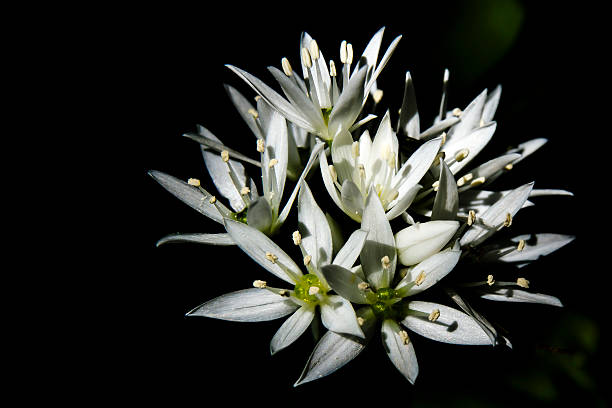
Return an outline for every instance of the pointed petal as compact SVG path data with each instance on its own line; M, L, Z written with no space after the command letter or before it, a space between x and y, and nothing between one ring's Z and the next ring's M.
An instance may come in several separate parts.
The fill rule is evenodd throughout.
M354 171L352 152L353 139L350 133L345 130L341 130L334 138L331 148L331 157L339 179L341 183L346 180L352 180L352 176Z
M405 338L399 334L402 330L396 322L389 319L383 321L381 332L384 346L388 356L391 361L410 383L414 384L418 373L418 364L413 344L407 336Z
M249 73L231 65L225 65L242 79L266 101L270 105L290 121L310 132L316 132L315 128L304 115L300 112L279 94L263 82Z
M285 252L269 238L257 229L236 221L225 219L224 222L226 229L234 241L243 251L264 268L281 279L292 284L296 284L296 280L287 274L279 264L284 265L290 272L296 276L301 277L302 273L299 268ZM278 258L276 262L271 262L266 256L267 253L272 254Z
M284 189L286 178L288 159L288 138L286 121L279 113L275 112L272 115L265 131L266 137L263 165L262 171L267 171L269 175L271 171L269 167L270 160L277 159L277 164L273 167L276 183L276 192L272 199L272 207L278 208Z
M337 206L344 211L344 207L341 201L340 195L334 184L332 177L330 173L329 166L325 153L323 152L320 156L320 160L319 162L320 166L320 170L324 185L329 195Z
M251 113L250 112L255 109L248 100L240 92L230 85L224 84L224 87L227 93L239 114L244 121L252 132L257 138L262 138L264 137L261 133L257 124Z
M321 316L323 325L329 330L338 333L346 334L362 338L366 338L358 323L356 314L350 302L342 297L337 295L331 295L326 297L325 302L320 302Z
M482 123L488 123L492 121L498 106L502 90L502 86L498 85L490 94L488 94L482 114Z
M413 81L409 71L405 73L405 84L403 100L400 115L398 131L402 131L404 135L415 139L419 139L420 131L420 123L415 91Z
M487 91L485 88L463 111L460 117L461 121L459 123L449 130L447 142L460 142L468 135L481 126L482 113L486 102L487 95Z
M331 262L333 250L331 232L324 213L317 204L307 183L302 180L302 186L299 193L298 200L298 214L299 230L302 236L302 244L307 254L312 257L311 261L315 266L320 267Z
M182 233L166 235L156 243L156 247L168 243L195 243L211 245L235 245L235 244L231 237L226 233L211 234L205 233L194 233L188 234Z
M575 236L550 233L540 233L538 234L529 234L517 236L511 239L507 244L499 243L483 249L483 254L478 258L484 261L495 261L513 263L532 261L536 261L539 257L547 255L561 248L574 240ZM517 250L517 245L522 239L526 245L521 251Z
M218 153L206 150L202 145L202 153L207 170L219 193L229 201L232 208L237 213L243 211L246 205L237 189L246 185L246 176L244 167L239 162L230 159L226 165ZM228 168L228 163L237 177L237 181L242 185L237 187L232 180Z
M418 312L413 314L409 312L401 322L408 329L430 339L446 343L465 345L486 345L490 344L490 340L485 332L473 318L466 314L455 309L436 303L417 301L412 301L408 303L407 308L411 311ZM436 308L440 312L439 317L434 321L430 321L428 317Z
M367 231L359 229L354 231L338 252L333 262L333 264L341 266L345 268L351 268L359 256L368 234Z
M298 306L290 300L286 298L266 290L251 288L225 294L209 301L187 313L187 316L200 316L232 321L243 322L255 322L273 320L286 316L296 310Z
M366 202L361 225L362 230L368 231L368 236L361 252L360 259L365 275L370 283L376 288L388 287L392 280L395 272L397 257L394 236L379 199L373 188L369 192ZM388 268L382 268L381 259L386 256L389 257L390 263Z
M378 63L374 72L369 79L367 84L365 88L365 94L367 95L372 87L376 81L378 77L388 62L390 58L402 37L401 34L394 39L385 52L379 63Z
M361 111L365 93L364 86L367 70L366 66L354 74L349 81L348 86L343 90L331 112L329 119L329 131L330 135L335 135L339 129L350 129Z
M408 190L404 192L403 196L398 198L398 200L393 206L386 214L387 219L390 221L396 218L404 213L410 206L416 197L418 193L422 187L420 184L416 184Z
M461 161L456 161L448 166L455 175L472 160L476 157L478 153L482 150L491 139L496 129L496 122L490 122L490 123L476 129L460 139L454 138L449 141L448 139L442 149L445 153L447 160L453 159L460 152L465 148L469 152L467 157ZM455 126L459 126L461 122L460 123Z
M300 337L310 325L315 315L315 311L314 307L308 306L302 306L293 313L281 326L272 338L270 345L271 355L287 347Z
M434 254L430 256L418 264L408 270L405 277L400 281L396 288L400 293L402 297L414 295L425 290L434 285L452 271L460 259L461 251L457 244L456 246ZM422 282L417 285L414 284L422 273Z
M444 160L440 158L441 173L440 174L438 190L436 194L433 206L431 218L433 220L456 220L459 204L459 197L456 180Z
M483 179L487 182L494 180L502 173L507 165L514 163L518 159L520 159L520 154L514 153L510 154L506 154L493 159L486 162L469 172L472 176L472 179ZM460 192L463 192L473 187L472 184L466 184L460 188Z
M490 300L512 302L545 304L553 306L561 307L563 306L560 300L553 296L545 294L528 292L527 291L511 288L504 287L502 288L484 288L479 291L482 298Z
M273 218L272 217L272 211L266 198L260 197L250 203L247 213L247 225L256 229L266 234L269 234Z
M341 200L343 205L345 209L353 213L358 217L361 218L363 213L364 205L364 198L361 192L355 183L350 180L345 180L342 185L341 196Z
M422 132L417 138L418 139L423 141L427 141L436 137L440 136L441 132L454 125L460 121L460 118L452 116L436 123L429 128Z
M508 214L513 217L523 205L529 196L534 184L533 182L524 185L512 191L505 195L499 200L485 211L479 218L480 223L475 223L465 233L461 239L461 247L469 244L477 245L496 232L503 224Z
M148 174L163 187L180 200L202 214L215 221L221 223L223 222L223 218L215 206L209 202L211 195L177 178L158 171L149 171Z
M365 335L367 340L330 331L326 332L319 341L315 347L299 379L294 385L297 386L323 377L331 374L345 365L352 360L364 350L368 341L374 333L375 323L376 319L373 314L370 308L366 307L357 311L357 315L363 319L363 324L361 327Z
M342 297L354 303L361 304L368 304L367 298L364 290L359 290L358 285L364 283L364 282L359 276L348 269L338 265L333 264L324 266L321 270L331 288Z
M522 156L513 163L516 164L529 156L543 146L548 140L545 138L536 138L520 144L515 148L508 151L508 153L518 153Z
M499 335L493 326L482 314L477 311L468 303L452 288L446 288L445 290L454 302L467 314L473 318L486 334L488 337L491 345L495 345L499 344L499 337L504 338L507 345L512 348L510 341L503 336Z

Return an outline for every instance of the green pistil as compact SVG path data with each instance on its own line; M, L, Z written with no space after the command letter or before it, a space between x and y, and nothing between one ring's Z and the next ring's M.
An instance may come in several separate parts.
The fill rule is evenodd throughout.
M371 304L371 308L376 316L380 319L394 318L396 315L393 305L399 300L396 290L389 288L379 288L376 293L377 302Z
M393 299L397 297L397 294L395 290L391 288L381 288L376 292L377 298L380 301L388 301Z
M311 287L317 287L319 290L318 294L325 294L324 290L321 283L319 279L316 275L312 274L307 274L302 277L300 282L295 285L294 292L295 297L305 302L310 303L314 303L318 302L318 297L314 294L310 294Z
M233 217L235 220L245 224L247 224L247 215L248 207L245 207L241 212L237 213L233 213Z
M328 126L329 118L332 111L332 108L323 108L321 109L325 125Z

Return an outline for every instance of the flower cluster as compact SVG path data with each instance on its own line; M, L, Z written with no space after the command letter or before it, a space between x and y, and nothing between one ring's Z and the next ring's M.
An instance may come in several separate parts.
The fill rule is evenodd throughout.
M412 77L406 72L401 108L394 124L389 110L379 119L370 108L379 106L383 94L376 81L402 37L395 38L379 60L384 28L374 35L359 58L354 60L353 45L343 40L340 47L340 67L325 59L315 39L304 32L299 53L301 77L284 57L280 68L269 67L281 93L248 72L233 66L227 67L256 92L254 101L227 84L228 95L255 138L252 145L260 160L232 149L202 125L185 136L199 143L206 167L220 198L208 192L198 179L183 180L155 170L148 173L174 196L220 225L217 232L178 234L163 237L158 244L170 242L194 242L212 245L235 245L286 287L277 287L254 267L253 287L226 294L198 306L187 314L241 322L265 321L285 318L269 344L272 354L289 346L318 318L327 330L319 339L296 385L327 376L358 356L379 329L388 357L407 380L414 384L419 369L411 333L441 342L468 345L512 345L468 300L468 295L496 301L542 303L561 307L560 299L530 290L529 281L522 276L510 281L498 281L493 271L475 282L451 276L460 264L503 263L521 267L571 242L573 236L548 233L525 234L510 238L497 232L509 228L520 209L533 205L531 199L544 195L572 195L565 190L535 190L533 181L503 192L489 189L493 182L547 142L543 138L529 140L499 156L474 166L474 160L492 138L497 126L494 118L502 89L485 90L463 109L447 109L448 70L444 72L440 110L427 129L422 130ZM455 307L419 299L419 294L433 287L442 288ZM312 194L315 186L320 187L324 195ZM320 206L330 203L332 208L325 212ZM293 188L290 194L285 193L286 184ZM287 252L302 254L297 260Z

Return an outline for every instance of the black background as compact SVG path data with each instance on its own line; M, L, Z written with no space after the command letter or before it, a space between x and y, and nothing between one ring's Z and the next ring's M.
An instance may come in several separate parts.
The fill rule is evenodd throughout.
M609 268L599 264L598 230L605 230L604 164L605 106L594 97L606 79L599 74L601 48L589 46L603 38L590 30L591 9L554 3L469 1L417 6L411 2L395 3L277 5L224 3L195 7L146 6L114 10L93 41L104 51L90 61L100 69L94 81L95 94L107 101L94 117L106 133L100 141L114 150L106 156L102 168L118 178L103 191L107 207L102 228L113 236L95 251L103 271L92 271L89 294L102 287L103 317L90 330L91 347L85 345L86 367L103 376L88 377L88 400L110 400L136 404L161 403L173 406L234 405L241 403L294 405L369 403L415 406L508 406L523 402L539 405L562 405L573 397L581 398L585 406L597 406L606 398L603 382L606 302L603 280ZM227 98L222 84L231 84L248 96L254 93L223 65L237 65L272 85L266 66L279 66L284 55L297 67L299 34L305 30L315 38L326 57L336 59L341 40L351 41L358 55L372 35L384 25L383 51L397 34L404 37L377 84L385 93L382 103L395 112L400 106L404 72L409 69L415 82L422 126L430 123L438 107L443 69L451 69L450 106L465 107L482 89L504 86L496 117L498 127L491 146L481 154L486 158L533 137L547 137L547 144L498 183L500 190L536 180L535 188L562 188L574 192L574 197L544 198L518 215L512 228L520 232L552 232L576 235L576 241L528 267L523 273L537 290L560 297L566 307L481 303L487 316L509 329L514 351L440 344L412 335L421 369L415 387L404 380L386 357L378 336L358 358L330 377L293 389L314 343L307 333L289 348L270 357L269 342L282 321L247 324L184 317L185 312L218 295L250 286L254 279L270 279L262 269L236 248L173 244L155 248L156 240L172 232L221 232L220 226L182 204L147 176L148 169L160 170L184 179L195 176L211 189L198 146L180 135L202 124L235 149L254 154L253 138ZM486 9L502 4L520 11L522 22L515 39L506 48L486 29ZM324 194L316 196L321 207L332 208L333 204Z

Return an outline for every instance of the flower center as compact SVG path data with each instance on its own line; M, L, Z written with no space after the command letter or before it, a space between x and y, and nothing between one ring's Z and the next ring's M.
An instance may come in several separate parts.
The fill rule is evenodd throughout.
M321 109L325 125L327 126L328 124L330 115L332 111L332 108L323 108Z
M235 220L245 224L247 224L247 215L248 207L245 207L242 211L238 213L234 213L233 216Z
M377 302L371 304L371 308L377 317L382 320L389 318L395 318L396 314L397 314L393 307L394 304L398 302L401 298L397 297L397 291L391 288L380 288L376 293Z
M314 274L307 274L302 277L300 282L295 285L294 292L295 297L305 302L310 303L316 303L319 299L317 294L325 294L325 290L321 282L318 277Z

